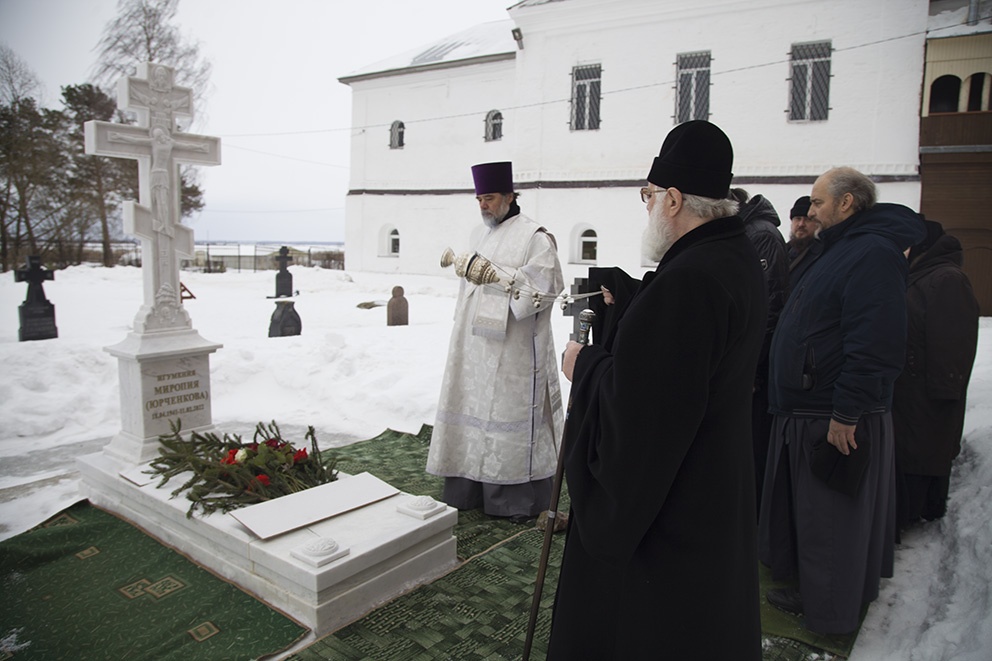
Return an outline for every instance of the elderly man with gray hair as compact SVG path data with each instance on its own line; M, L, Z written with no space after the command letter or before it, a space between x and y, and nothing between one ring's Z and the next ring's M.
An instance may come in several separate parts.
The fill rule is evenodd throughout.
M759 555L777 580L795 579L794 587L768 591L768 602L781 609L803 615L807 629L820 634L847 634L858 629L863 608L878 596L880 576L892 576L895 532L894 443L891 411L894 382L902 370L905 354L907 261L903 253L926 234L919 214L901 205L876 202L876 186L867 176L849 167L826 171L813 185L808 216L822 225L817 235L823 251L790 295L774 336L770 355L769 400L774 419L760 514Z

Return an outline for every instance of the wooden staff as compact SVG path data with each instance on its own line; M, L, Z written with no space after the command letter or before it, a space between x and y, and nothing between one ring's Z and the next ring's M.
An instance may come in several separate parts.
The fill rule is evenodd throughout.
M548 511L544 539L535 584L534 594L532 602L524 646L523 661L529 661L544 582L556 520L559 513L557 509L560 497L564 471L564 446L567 435L568 416L570 412L572 399L570 393L559 451L555 476L553 482L552 493ZM579 331L577 341L581 344L587 344L592 323L596 315L592 309L584 309L579 315Z

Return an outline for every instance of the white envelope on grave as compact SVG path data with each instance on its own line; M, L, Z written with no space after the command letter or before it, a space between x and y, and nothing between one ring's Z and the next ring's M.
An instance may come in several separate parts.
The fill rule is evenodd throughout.
M267 539L364 506L395 495L399 490L367 472L340 478L335 481L272 500L229 512L228 513L261 539Z

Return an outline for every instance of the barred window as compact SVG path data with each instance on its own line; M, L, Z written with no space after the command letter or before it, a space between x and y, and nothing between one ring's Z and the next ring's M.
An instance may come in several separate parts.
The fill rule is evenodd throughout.
M390 149L399 149L404 147L404 135L405 127L403 122L396 120L391 124L390 131Z
M485 141L499 141L502 137L502 127L503 117L500 111L496 110L491 110L487 115L485 121Z
M792 45L791 58L791 74L789 119L797 121L805 120L814 121L826 120L828 116L831 56L831 42L825 41Z
M572 77L572 88L570 125L572 130L598 130L600 125L601 77L601 65L578 66L573 68Z
M710 76L711 55L710 51L702 51L677 55L676 99L676 124L697 119L707 120L709 118Z
M394 228L391 231L389 235L389 243L388 254L393 255L399 255L400 251L400 236L398 230Z

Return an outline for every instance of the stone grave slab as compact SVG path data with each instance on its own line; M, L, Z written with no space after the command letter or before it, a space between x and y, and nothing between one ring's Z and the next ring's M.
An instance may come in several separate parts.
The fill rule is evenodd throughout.
M313 629L317 637L333 632L400 594L443 575L457 565L456 540L452 533L458 511L441 503L427 504L422 497L397 491L372 503L264 540L229 514L185 517L189 503L184 497L170 498L171 491L185 479L180 474L158 489L159 479L140 486L120 473L136 477L137 468L102 452L79 458L82 494L96 504L136 524L151 535ZM341 475L336 483L346 492L352 480L358 492L366 491L372 482L367 477ZM424 510L426 506L439 512L426 518L401 513L400 509ZM280 506L282 498L272 502Z

